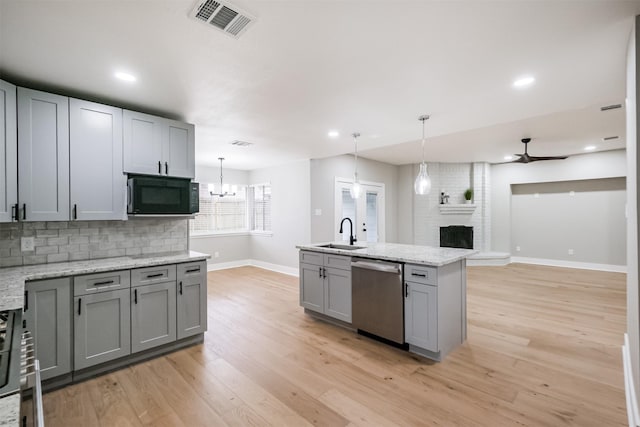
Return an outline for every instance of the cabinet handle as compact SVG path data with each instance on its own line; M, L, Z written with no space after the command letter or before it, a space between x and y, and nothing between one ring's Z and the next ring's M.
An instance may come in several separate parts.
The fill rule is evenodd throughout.
M146 276L146 278L150 279L151 278L161 277L165 274L161 273L156 273L158 274L151 274Z
M323 278L324 278L328 277L326 275L326 268L323 267L322 269L323 273Z
M158 161L158 173L161 174L162 172L161 165L161 161Z
M78 304L78 314L80 317L81 313L81 307L82 301L81 303L82 299L80 298L79 297Z
M28 290L25 290L24 293L24 309L25 313L29 308L28 303Z
M199 266L198 268L190 269L185 271L185 273L190 273L199 272L200 270Z
M114 280L107 280L109 281L96 282L92 285L94 286L98 286L112 284L114 283Z
M319 267L319 278L322 278L322 267Z
M165 174L168 175L168 162L165 162Z
M137 289L134 289L134 303L137 304L138 302L137 293Z
M409 294L409 287L408 283L405 283L405 297L408 298Z
M23 206L23 220L26 220L26 203L24 203Z
M181 280L179 283L179 294L182 295L183 293L183 283Z
M19 221L19 206L17 202L15 205L12 205L12 220Z
M77 220L77 204L74 204L73 213L73 219L76 220Z
M411 275L413 276L426 278L428 276L425 274L413 273L413 271Z

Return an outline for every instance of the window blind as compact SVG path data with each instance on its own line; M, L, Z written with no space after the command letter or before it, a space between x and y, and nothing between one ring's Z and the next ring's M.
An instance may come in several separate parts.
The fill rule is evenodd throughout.
M209 184L205 184L201 183L199 195L200 203L200 211L190 223L190 230L192 235L226 232L234 232L247 231L247 187L239 185L232 185L231 188L235 190L236 194L222 197L216 196L211 196L209 190Z

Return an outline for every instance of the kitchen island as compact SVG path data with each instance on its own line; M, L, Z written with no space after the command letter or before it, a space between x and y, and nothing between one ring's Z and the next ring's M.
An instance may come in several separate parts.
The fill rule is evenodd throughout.
M466 258L476 253L474 250L385 243L357 243L352 246L339 242L297 245L300 250L300 305L312 316L392 343L429 358L439 361L466 339ZM379 323L371 326L364 320L367 316ZM361 274L363 268L376 272ZM389 336L384 333L392 328ZM389 324L397 325L390 329Z

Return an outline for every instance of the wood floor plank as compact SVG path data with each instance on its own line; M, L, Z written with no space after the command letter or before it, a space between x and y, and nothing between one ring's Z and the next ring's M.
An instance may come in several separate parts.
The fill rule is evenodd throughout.
M626 325L626 281L625 274L516 264L503 267L468 267L468 340L439 364L310 317L299 307L298 278L252 267L246 267L210 272L207 292L209 329L202 344L46 394L43 399L47 426L135 425L182 426L281 426L285 425L386 426L610 426L627 425L620 350Z

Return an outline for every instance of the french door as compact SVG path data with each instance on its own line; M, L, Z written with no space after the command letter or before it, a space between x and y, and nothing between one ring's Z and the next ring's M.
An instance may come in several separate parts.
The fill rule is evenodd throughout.
M353 223L354 235L360 242L385 242L384 216L385 208L384 183L361 182L362 190L359 199L352 199L350 192L352 181L336 177L335 188L335 240L349 241L349 223L345 221L342 235L339 232L340 224L343 218L350 218Z

